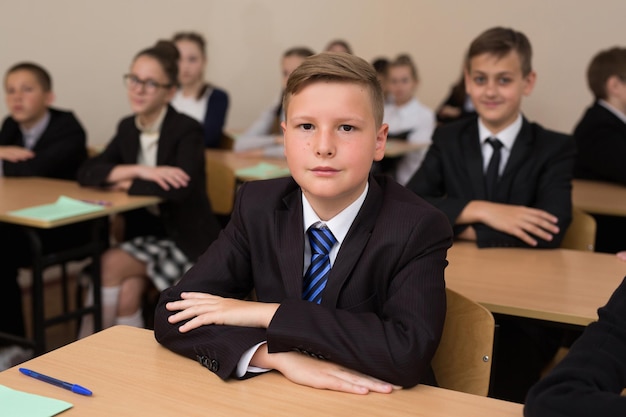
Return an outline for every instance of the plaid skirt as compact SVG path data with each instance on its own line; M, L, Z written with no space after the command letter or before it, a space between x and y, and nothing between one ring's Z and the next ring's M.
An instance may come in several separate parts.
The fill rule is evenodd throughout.
M194 265L176 245L173 241L166 239L159 239L153 236L141 236L121 244L119 248L123 250L135 258L147 265L147 275L151 280L159 291L162 291L178 282L182 275Z

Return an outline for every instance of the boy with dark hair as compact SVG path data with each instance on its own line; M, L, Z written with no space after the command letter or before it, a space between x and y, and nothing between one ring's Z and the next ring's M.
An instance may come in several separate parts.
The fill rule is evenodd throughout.
M588 108L574 130L574 136L578 149L574 172L575 178L615 182L626 185L626 170L623 165L626 160L626 48L615 47L598 53L592 60L587 71L587 78L589 87L593 94L595 100L592 106Z
M626 170L623 165L626 160L626 48L614 47L600 52L592 59L587 72L588 85L594 96L594 103L586 111L574 130L574 136L578 150L574 170L574 177L582 179L613 182L626 185ZM596 242L595 247L597 251L613 253L626 249L624 238L626 231L626 221L621 217L593 214L597 224Z
M64 179L74 179L79 166L87 158L86 135L81 125L72 113L49 107L54 100L51 79L45 68L33 63L20 63L10 68L6 73L4 83L7 104L10 114L4 121L0 133L0 176L11 177L37 176ZM27 238L21 228L5 224L0 224L0 292L4 298L0 306L0 316L6 318L0 321L0 332L16 336L24 336L24 326L22 312L21 292L16 280L18 268L30 264L30 246ZM70 241L75 232L80 234L77 228L72 226L39 232L44 250L49 249ZM0 370L14 365L18 360L28 358L24 350L16 346L0 347Z
M435 383L430 363L441 335L446 308L443 274L451 238L450 226L440 212L389 178L370 176L371 164L383 158L388 126L383 123L383 93L372 66L360 58L344 53L323 53L306 59L289 77L284 98L285 120L282 124L287 161L293 178L248 182L241 187L229 225L178 284L163 292L156 311L155 334L158 341L174 351L194 359L224 379L248 376L259 369L276 369L294 382L314 387L364 394L370 391L391 392L394 385L409 387L421 382ZM254 289L257 301L242 301Z
M470 44L465 63L465 86L479 115L440 127L434 132L432 144L420 168L406 186L445 212L457 238L475 241L479 247L495 247L518 246L545 248L558 247L571 220L571 182L575 151L574 141L568 136L547 130L535 123L528 122L521 113L522 98L532 92L536 78L531 63L532 49L529 41L523 33L507 28L495 27L482 33ZM508 400L522 402L528 389L539 377L542 369L553 357L561 342L561 332L513 318L495 317L500 326L498 348L495 357L494 381L491 395Z

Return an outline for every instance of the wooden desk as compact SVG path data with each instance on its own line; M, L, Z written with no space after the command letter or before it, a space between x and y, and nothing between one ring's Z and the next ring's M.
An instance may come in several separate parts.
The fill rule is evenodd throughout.
M275 165L281 168L287 168L287 161L283 158L275 158L267 157L256 154L253 152L243 152L239 153L227 150L206 149L205 153L205 157L207 165L212 164L219 164L224 165L230 169L233 173L241 169L248 168L258 165L260 163L266 163ZM253 180L264 179L266 178L248 177L236 177L240 181L248 181Z
M428 386L421 386L388 394L370 394L363 396L320 390L295 384L274 372L246 380L224 382L196 362L177 355L157 344L151 331L120 326L116 326L29 361L21 366L67 381L81 385L93 391L93 397L85 397L23 375L15 367L0 373L0 383L11 388L60 399L75 405L62 416L203 416L207 415L224 416L341 416L350 415L373 416L415 416L446 417L451 416L522 417L522 405Z
M260 163L269 163L284 168L288 166L285 158L275 158L264 156L254 150L250 151L236 152L227 150L207 149L205 155L207 163L211 163L220 162L228 167L234 172L240 169L254 166ZM388 139L385 149L385 157L397 157L412 152L422 150L428 148L429 144L416 144L397 139ZM243 181L259 179L260 178L238 178Z
M390 138L387 139L385 150L385 157L391 157L393 158L402 156L408 153L417 151L426 150L431 144L418 144L409 142L405 140Z
M33 177L0 177L0 221L15 224L40 228L51 228L97 218L120 212L155 204L159 202L158 197L144 196L130 196L124 192L111 192L95 188L80 187L77 182L62 180ZM38 205L54 203L61 194L76 199L96 201L107 201L111 205L103 207L103 211L52 221L48 221L23 218L10 215L10 211Z
M579 180L573 180L572 199L574 206L579 208L584 211L591 213L618 216L626 216L626 187L621 185L597 181Z
M472 242L455 242L448 253L449 265L445 272L446 282L450 288L482 304L492 312L575 325L584 326L597 319L597 309L605 304L626 274L626 262L618 260L616 255L563 249L548 249L542 250L514 248L494 248L478 249Z
M36 355L46 351L46 342L45 331L46 327L57 323L75 319L87 314L93 314L96 329L101 328L100 265L99 258L102 251L101 227L110 214L155 204L159 202L158 197L129 196L124 192L111 192L93 188L84 188L72 181L32 177L1 177L0 182L0 221L22 226L30 239L32 250L32 273L33 277L32 300L33 340L2 334L0 338L24 344L32 344ZM48 319L44 318L43 271L45 267L84 257L92 257L94 304L89 306ZM11 211L38 205L53 203L62 195L77 199L104 201L111 203L98 212L51 221L24 218L11 215ZM92 228L92 238L89 243L60 252L48 254L42 253L41 243L37 229L48 229L70 224L83 222L92 220L88 226Z

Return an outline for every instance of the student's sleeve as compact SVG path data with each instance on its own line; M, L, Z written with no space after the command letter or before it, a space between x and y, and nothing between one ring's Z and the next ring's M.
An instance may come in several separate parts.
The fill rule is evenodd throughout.
M219 148L225 123L229 102L229 98L226 92L220 89L214 88L208 100L207 109L203 124L204 134L204 146L207 148Z
M42 136L40 146L35 146L35 154L34 158L14 163L4 160L4 174L10 176L37 176L58 178L67 177L66 173L72 171L67 167L74 167L73 173L75 174L77 169L86 158L87 154L86 147L86 135L84 130L73 114L69 113L58 114L58 119L50 123L48 130Z
M375 262L389 262L395 265L385 289L375 295L380 306L380 313L361 311L356 306L349 309L340 309L292 298L284 300L276 312L267 330L268 349L270 353L297 350L403 387L410 387L420 383L430 370L430 362L439 343L446 311L444 269L447 264L446 252L451 243L450 227L444 216L436 210L429 210L417 224L411 224L412 230L404 240L393 243L403 248L401 255L387 259L376 259ZM365 276L353 276L348 279L373 279ZM387 277L380 276L380 280L384 282ZM367 262L362 258L357 262Z
M181 292L203 292L230 298L243 299L251 293L253 286L249 245L246 231L238 214L246 183L239 192L232 218L227 226L213 243L176 285L162 292L156 308L154 330L157 341L169 349L186 357L196 360L223 379L235 377L238 362L246 351L266 339L266 329L220 325L202 326L187 333L180 333L178 329L182 323L171 325L167 319L173 313L164 308L168 302L180 300Z
M626 298L626 278L611 298L607 305L599 310L599 321L589 325L582 335L572 346L568 354L546 377L541 380L530 390L525 404L524 413L525 417L592 417L626 416L626 397L619 395L626 385Z
M205 171L205 161L202 131L201 125L194 120L188 120L192 123L184 123L176 133L176 137L167 139L174 142L174 148L168 148L176 155L169 161L173 162L164 164L178 167L184 171L189 175L190 179L189 183L187 187L176 188L170 187L170 190L165 190L159 186L156 182L137 178L132 181L132 184L128 191L129 195L148 195L160 197L165 200L178 201L183 201L189 197L190 193L194 192L194 183L200 181L204 181ZM163 143L158 146L168 146Z
M125 121L121 121L118 127L115 135L102 152L84 162L78 172L77 180L83 186L105 186L110 185L107 181L108 176L112 169L117 165L125 163L132 163L129 161L124 161L122 149L125 134L120 133L124 130Z
M440 130L436 129L434 133L432 142L419 168L406 185L406 187L442 211L448 219L450 225L454 225L458 217L470 200L466 198L452 197L448 196L446 188L446 174L449 178L452 173L446 173L444 158L447 151L444 141L439 134ZM455 235L463 229L459 227L454 228Z
M580 161L584 161L584 165L598 175L607 180L617 182L626 185L626 170L624 166L624 161L626 161L626 125L620 130L615 125L598 124L594 125L593 134L593 144L587 146L579 153L577 157Z
M555 143L561 143L549 150L550 155L546 160L541 174L534 185L530 185L535 191L534 202L528 206L543 210L557 217L558 221L559 233L555 234L550 242L537 238L538 248L555 248L559 247L572 219L572 210L571 183L573 172L573 166L576 152L574 140L570 137L560 136ZM491 228L483 224L474 224L477 237L477 246L482 247L494 247L505 246L526 247L530 246L518 238ZM539 136L538 140L547 139Z

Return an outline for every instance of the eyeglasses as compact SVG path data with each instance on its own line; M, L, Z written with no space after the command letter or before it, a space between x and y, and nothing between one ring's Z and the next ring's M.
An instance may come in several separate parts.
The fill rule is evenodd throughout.
M172 87L172 84L162 84L150 79L146 80L142 80L136 76L132 74L124 74L124 80L125 84L128 89L135 89L138 87L142 87L145 91L147 93L151 94L156 92L160 88L168 88Z

